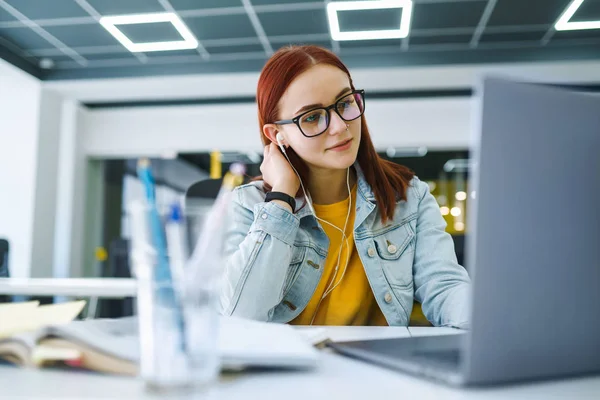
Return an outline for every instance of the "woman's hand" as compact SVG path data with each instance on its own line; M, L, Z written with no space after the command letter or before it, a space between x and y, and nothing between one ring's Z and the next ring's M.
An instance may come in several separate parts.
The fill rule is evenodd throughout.
M271 143L264 148L264 158L260 168L264 181L272 187L272 191L282 192L292 197L295 197L300 185L299 179L286 158L274 143Z

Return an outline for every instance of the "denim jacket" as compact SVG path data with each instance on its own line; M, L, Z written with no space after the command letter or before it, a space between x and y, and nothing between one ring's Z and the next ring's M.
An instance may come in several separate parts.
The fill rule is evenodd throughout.
M414 299L420 302L426 318L436 326L468 327L468 304L470 281L466 270L457 263L452 237L445 230L446 225L436 201L429 191L428 185L415 177L410 183L406 199L397 202L394 218L383 224L373 193L359 166L355 164L358 179L354 233L354 242L376 300L390 326L408 326ZM272 202L266 203L262 182L254 182L238 188L234 191L224 245L226 264L221 286L220 301L221 313L263 321L287 323L300 314L309 302L322 275L329 244L329 239L307 206L293 213ZM304 201L297 198L297 205Z

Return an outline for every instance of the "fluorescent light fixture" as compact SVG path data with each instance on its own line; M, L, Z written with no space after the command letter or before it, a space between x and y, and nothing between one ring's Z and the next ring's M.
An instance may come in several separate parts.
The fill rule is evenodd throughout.
M366 1L341 1L331 2L327 4L327 12L331 35L332 39L338 41L360 40L383 39L392 39L405 38L409 35L413 4L413 0L368 0ZM339 11L377 10L380 9L396 9L394 8L402 9L402 16L399 28L391 30L379 30L353 31L341 32L339 24L338 15Z
M142 52L163 51L187 49L194 49L198 47L198 41L184 23L175 13L169 12L163 13L135 14L102 17L99 21L102 26L110 33L125 47L131 52ZM162 22L167 22L171 23L182 37L183 40L156 42L134 43L124 34L117 27L117 25L127 25L151 23L159 23Z
M590 21L570 22L570 20L576 12L581 6L585 0L573 0L563 13L555 25L555 29L558 31L579 30L583 30L600 29L600 20Z

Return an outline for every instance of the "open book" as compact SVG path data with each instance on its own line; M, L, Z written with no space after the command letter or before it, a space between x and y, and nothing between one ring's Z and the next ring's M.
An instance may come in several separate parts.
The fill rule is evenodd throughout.
M20 303L8 303L0 304L0 359L26 366L38 366L48 363L77 359L78 355L72 350L55 348L48 345L48 341L51 340L51 325L60 325L69 323L77 317L85 306L85 301L78 301L40 306L38 300Z
M0 358L24 365L40 366L53 361L58 361L64 364L102 372L126 375L136 375L138 371L139 354L138 317L128 317L116 319L101 319L71 322L66 324L47 326L32 333L15 335L9 338L0 339ZM250 367L293 368L310 368L317 365L319 354L303 336L288 325L265 323L230 317L220 317L218 349L224 371Z

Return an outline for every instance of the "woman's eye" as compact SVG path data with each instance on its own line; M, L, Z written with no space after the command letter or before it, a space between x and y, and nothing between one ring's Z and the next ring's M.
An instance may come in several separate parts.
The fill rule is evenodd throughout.
M306 123L312 123L318 121L319 117L319 114L315 113L316 114L311 114L305 117L304 117L302 121Z
M342 100L339 104L339 107L343 108L347 108L351 106L355 101L354 97L352 96Z
M346 101L345 101L338 103L338 110L342 111L352 107L352 105L353 101L348 100Z

